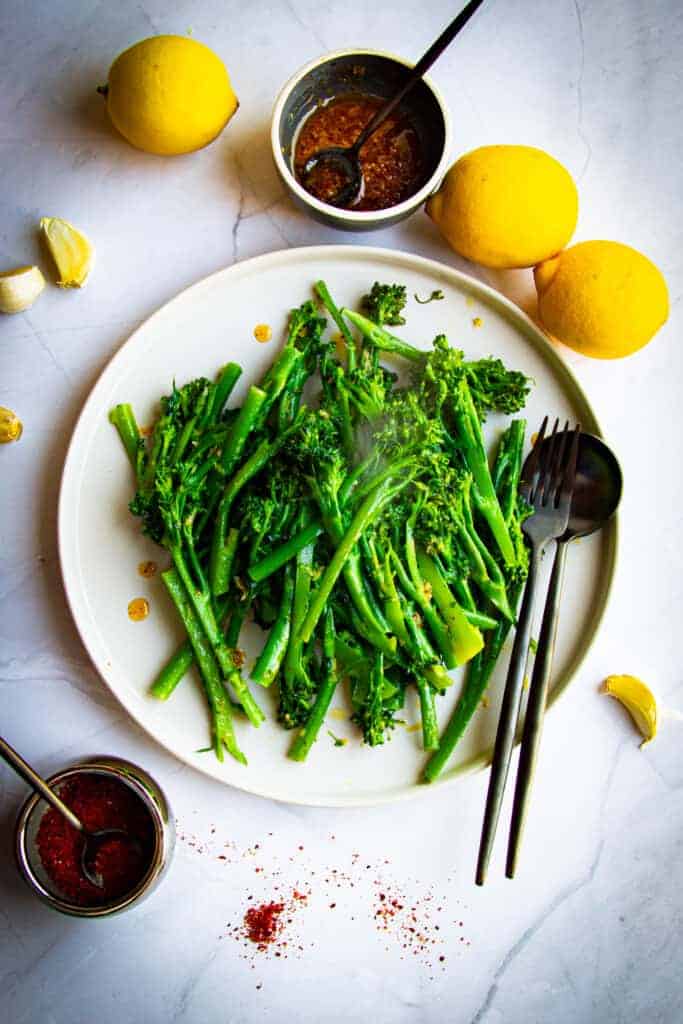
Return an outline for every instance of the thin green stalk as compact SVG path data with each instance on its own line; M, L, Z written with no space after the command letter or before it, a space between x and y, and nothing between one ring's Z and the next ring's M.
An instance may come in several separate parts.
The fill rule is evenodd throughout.
M255 582L261 582L277 571L317 538L324 531L321 523L316 521L306 526L278 548L272 551L259 561L249 566L247 571L251 579Z
M229 482L220 501L216 518L209 561L209 580L212 594L217 597L227 592L230 586L230 573L232 562L230 546L228 540L228 527L230 512L236 497L249 480L262 470L279 449L284 441L286 435L280 435L275 441L263 440L258 447L242 465Z
M480 651L484 642L480 631L469 622L462 608L458 605L433 561L422 550L417 553L417 563L421 574L425 581L430 584L434 601L446 622L454 644L455 655L458 665L464 664Z
M215 422L219 420L223 411L224 407L230 396L242 372L241 366L233 362L228 362L221 370L217 378L214 389L210 408L208 412L208 422Z
M425 358L425 353L406 342L393 335L361 314L343 307L341 314L358 328L366 341L376 350L397 354L413 362L422 362Z
M156 698L162 700L167 700L193 664L195 659L192 645L189 639L182 643L162 668L150 688L149 693Z
M290 637L292 602L294 590L294 573L291 564L285 567L281 601L277 619L270 629L267 640L255 665L250 674L251 679L260 686L269 687L278 674L286 653Z
M249 390L245 400L232 426L221 455L221 467L225 475L229 476L233 471L242 454L246 441L256 424L260 411L268 396L265 391L253 385Z
M346 323L343 318L340 310L332 298L326 284L323 280L318 280L314 286L315 291L332 318L343 337L346 345L347 353L347 368L350 373L356 368L356 347L354 339Z
M438 749L439 743L438 724L436 714L434 691L423 678L417 676L415 681L419 696L423 739L423 748L428 751Z
M109 420L116 428L137 479L140 478L142 467L143 444L138 425L131 405L127 403L122 403L111 409L109 413Z
M329 606L325 613L323 624L323 679L308 720L298 734L287 756L294 761L303 762L317 738L334 695L338 681L335 654L335 642L333 614Z
M349 558L361 534L380 512L388 497L396 493L398 487L389 477L367 497L358 510L337 548L323 575L311 602L301 630L302 639L306 643L311 637L323 612L332 590L338 578Z
M218 760L223 760L223 745L236 760L243 764L247 763L235 737L230 703L222 681L216 659L198 618L188 598L187 592L177 572L171 568L160 575L176 607L185 627L197 661L211 711L214 747Z
M231 648L227 644L215 618L210 593L197 588L188 570L181 550L173 545L170 550L178 573L190 597L191 601L225 678L232 686L247 716L254 726L259 726L265 717L234 664Z

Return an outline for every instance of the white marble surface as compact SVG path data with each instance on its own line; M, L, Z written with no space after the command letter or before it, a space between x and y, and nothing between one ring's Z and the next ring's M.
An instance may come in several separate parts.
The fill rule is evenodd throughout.
M0 767L0 1021L15 1024L299 1021L458 1022L673 1022L683 1018L683 982L680 970L683 798L680 724L666 724L655 744L641 753L629 722L615 704L597 696L597 685L608 671L645 672L672 706L683 704L679 625L683 608L681 536L681 317L682 11L678 1L492 0L433 74L452 107L457 153L490 141L542 145L567 164L581 184L579 239L610 237L639 246L660 264L671 286L672 318L651 347L624 362L597 364L569 356L622 460L626 477L617 583L602 632L571 689L549 720L521 874L514 884L504 881L499 857L484 891L471 882L486 776L473 777L410 804L358 811L309 810L259 801L213 783L172 760L131 723L91 670L64 604L56 552L55 509L64 450L83 399L108 358L143 318L189 283L237 259L285 246L352 240L316 225L291 207L276 179L268 151L269 112L278 87L298 66L325 50L353 44L377 45L415 58L453 13L453 4L329 2L83 2L26 0L0 6L0 265L40 261L35 228L44 213L67 217L90 233L98 248L97 268L82 294L50 289L31 312L0 321L0 403L17 409L26 425L21 444L0 450L0 718L3 734L46 772L87 753L110 750L144 763L166 786L184 834L170 875L153 899L123 918L93 924L60 918L40 906L22 886L11 861L11 825L25 788L7 769ZM146 34L189 31L215 47L228 64L242 103L236 120L214 145L193 156L168 161L138 153L112 134L95 91L116 52ZM292 917L286 958L247 949L228 934L250 903L295 888L312 893ZM424 215L360 241L398 247L457 263ZM406 905L385 932L375 926L380 890ZM419 951L406 914L411 905L431 947ZM514 276L498 283L523 293L529 281Z

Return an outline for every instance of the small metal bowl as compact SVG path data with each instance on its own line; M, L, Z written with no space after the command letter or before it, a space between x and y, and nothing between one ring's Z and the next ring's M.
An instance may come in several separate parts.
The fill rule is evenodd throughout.
M306 117L324 101L335 96L363 93L387 99L397 91L413 64L381 50L339 50L322 56L303 67L285 84L275 103L271 128L271 143L276 168L284 184L297 204L318 220L330 226L349 231L365 231L383 228L402 220L415 212L438 187L448 167L451 148L450 118L444 99L431 81L426 77L412 89L400 106L415 128L425 163L423 178L413 195L397 205L376 211L356 211L336 208L315 198L303 188L293 172L293 159L298 133Z
M175 842L175 828L174 819L163 791L147 772L133 763L114 757L97 757L73 765L47 779L50 785L58 785L76 774L90 773L110 777L132 789L146 807L153 825L155 841L149 868L135 888L114 902L96 906L82 906L69 902L56 887L43 868L36 845L36 838L40 822L49 805L37 794L30 796L21 808L15 828L15 855L20 872L31 889L44 903L64 914L85 918L101 918L125 911L140 902L152 892L168 869Z

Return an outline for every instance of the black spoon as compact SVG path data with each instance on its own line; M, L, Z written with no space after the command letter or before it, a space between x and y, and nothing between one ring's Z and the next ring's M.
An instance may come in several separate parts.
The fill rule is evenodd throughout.
M124 840L139 851L140 847L139 841L121 828L107 828L95 831L88 831L77 816L73 812L35 771L5 740L0 737L0 756L37 792L60 813L76 829L84 836L84 842L81 854L81 868L86 879L98 888L103 888L104 882L96 867L97 854L104 843L113 838Z
M331 199L324 200L329 204L338 207L344 207L354 204L362 195L364 184L359 151L378 128L394 110L409 91L413 88L466 24L484 0L471 0L436 40L414 67L397 93L380 108L350 147L330 147L319 151L311 156L303 167L302 184L306 187L313 184L313 175L324 167L333 169L346 181Z
M580 437L576 479L572 496L568 528L558 540L532 675L522 738L511 822L506 869L507 877L514 878L517 868L523 830L528 812L532 781L538 757L556 636L567 549L571 542L590 535L605 526L616 512L622 494L622 472L614 454L604 441L593 435L582 433Z

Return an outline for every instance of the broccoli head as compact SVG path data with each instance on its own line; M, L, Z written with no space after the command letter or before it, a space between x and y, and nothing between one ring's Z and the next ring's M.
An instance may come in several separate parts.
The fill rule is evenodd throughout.
M405 319L402 314L407 301L407 294L405 286L394 284L388 285L375 282L372 287L371 291L362 298L361 307L370 319L381 326L385 324L396 326L405 324Z

